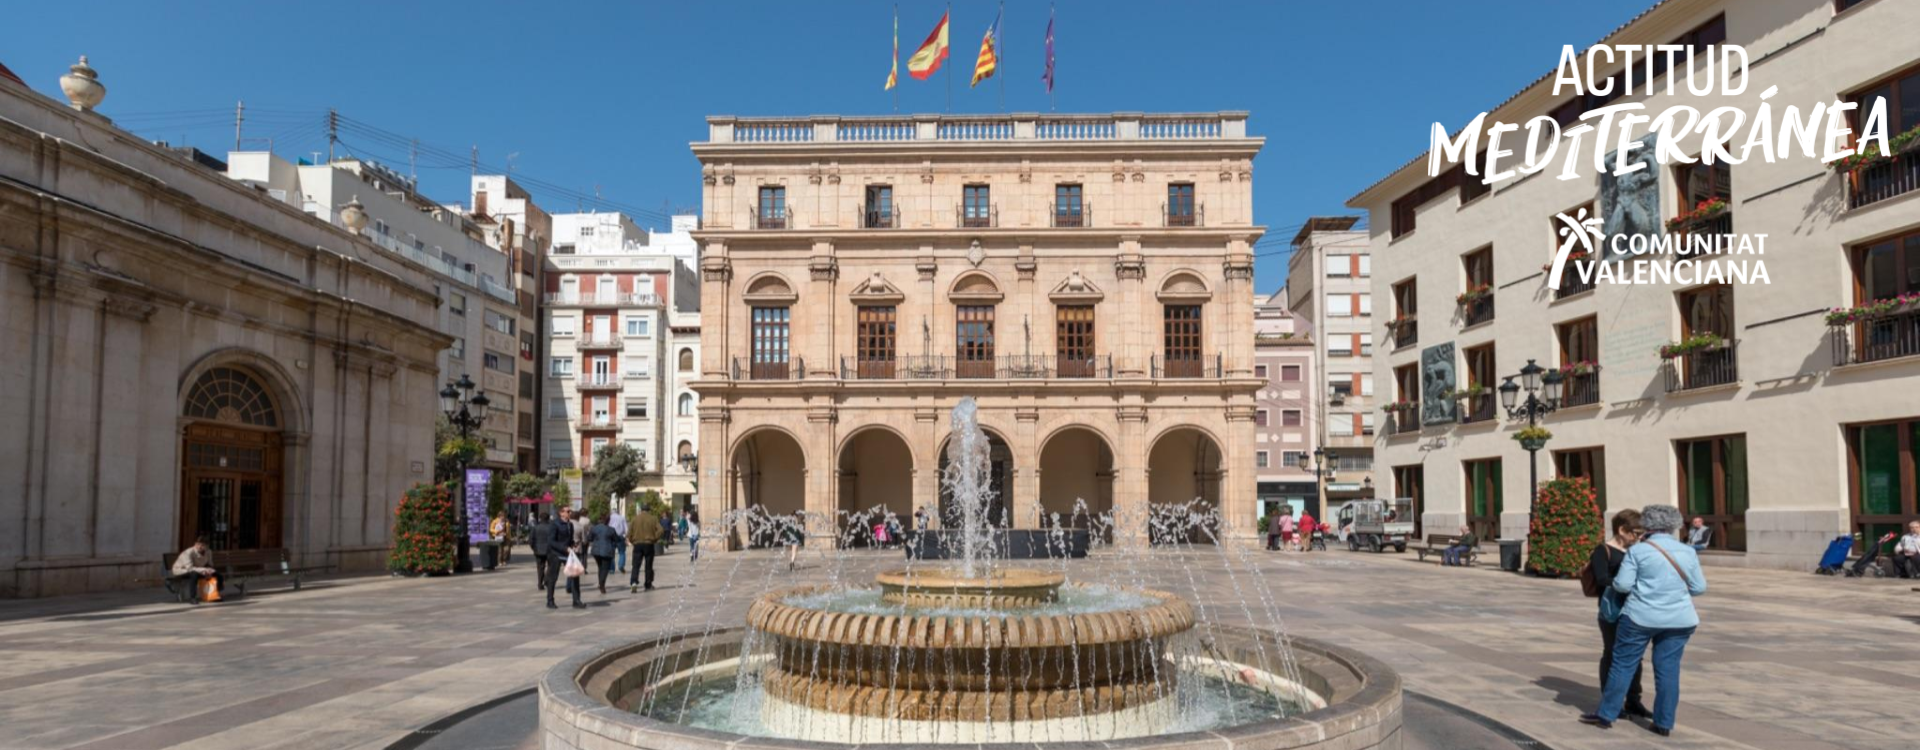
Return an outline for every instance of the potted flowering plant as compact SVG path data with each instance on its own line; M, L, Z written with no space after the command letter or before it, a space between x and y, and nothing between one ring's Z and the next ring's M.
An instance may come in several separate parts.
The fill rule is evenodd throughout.
M1723 198L1715 196L1698 202L1694 208L1667 221L1665 226L1669 232L1677 232L1693 228L1724 214L1730 209L1730 204Z
M1662 346L1660 350L1660 357L1664 360L1670 360L1693 352L1719 348L1726 344L1726 339L1717 334L1707 332L1695 334Z
M1597 362L1589 360L1582 360L1563 364L1560 369L1564 376L1584 376L1599 370L1600 366Z
M1523 449L1530 451L1536 451L1545 446L1546 442L1552 438L1552 433L1544 427L1538 426L1528 426L1514 433L1512 437L1522 445Z
M1849 173L1891 160L1893 157L1920 150L1920 125L1888 138L1888 153L1881 153L1876 142L1862 145L1857 153L1829 163L1829 167L1840 173Z
M1876 318L1898 311L1902 311L1920 304L1920 293L1903 293L1895 297L1879 299L1852 307L1834 307L1826 314L1825 320L1828 326L1846 325Z
M1490 389L1482 384L1471 384L1462 388L1449 389L1442 397L1467 400L1483 396L1489 393Z
M1388 327L1398 330L1409 324L1414 323L1417 319L1417 315L1412 313L1404 313L1388 321Z
M1568 253L1567 260L1569 264L1585 260L1590 257L1590 253L1583 249L1575 248ZM1544 272L1551 272L1553 264L1550 262L1542 265L1541 270Z
M1464 306L1472 304L1488 297L1493 293L1489 284L1480 284L1469 288L1456 297L1457 304Z

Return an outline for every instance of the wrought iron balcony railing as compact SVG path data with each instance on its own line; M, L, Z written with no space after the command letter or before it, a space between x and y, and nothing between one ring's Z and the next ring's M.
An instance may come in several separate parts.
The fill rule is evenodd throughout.
M1829 326L1829 334L1835 366L1867 363L1920 355L1920 306L1849 322Z
M771 381L798 380L805 378L805 364L803 358L777 359L762 357L736 357L731 360L731 380Z
M1169 378L1176 379L1219 378L1222 374L1223 355L1216 354L1210 357L1205 355L1191 356L1178 356L1154 355L1150 361L1150 376L1155 379Z
M749 214L750 228L756 230L782 230L792 228L792 210L784 205L776 208L770 207L763 207Z
M1722 345L1715 348L1698 350L1678 355L1665 361L1662 366L1667 394L1734 383L1739 381L1737 363L1737 341L1729 339Z
M1920 189L1920 151L1910 151L1873 165L1860 168L1843 175L1846 184L1848 208L1855 209L1895 197Z

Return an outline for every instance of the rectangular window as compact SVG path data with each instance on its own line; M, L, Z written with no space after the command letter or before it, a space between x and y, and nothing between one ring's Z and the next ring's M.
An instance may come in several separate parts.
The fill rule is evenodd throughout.
M1896 300L1903 295L1920 294L1920 232L1900 237L1893 237L1867 246L1853 248L1850 257L1854 285L1853 304L1857 306L1870 303ZM1833 329L1836 340L1844 345L1836 354L1836 364L1870 362L1920 354L1920 309L1895 307L1891 309Z
M572 357L555 356L550 359L550 375L554 377L567 377L572 375L574 371L574 361Z
M1203 337L1202 305L1165 305L1163 315L1163 330L1166 365L1166 377L1201 377L1205 375L1205 360L1203 352Z
M1300 382L1302 371L1301 366L1297 365L1282 365L1282 382Z
M1058 184L1052 209L1053 227L1079 227L1088 226L1085 220L1086 208L1083 198L1082 186L1078 184Z
M1560 349L1560 365L1564 381L1562 387L1562 404L1568 406L1593 404L1599 402L1599 355L1597 317L1591 316L1555 326Z
M1701 203L1714 199L1731 202L1733 196L1731 190L1731 166L1724 161L1716 161L1710 165L1703 161L1690 164L1682 164L1674 167L1678 192L1678 212L1683 213L1694 211Z
M1353 355L1353 338L1348 335L1335 334L1328 337L1328 346L1329 356L1342 357L1349 357Z
M1330 385L1330 395L1334 401L1341 402L1353 396L1353 384L1351 379L1342 379L1333 381Z
M1362 435L1369 436L1374 435L1376 430L1376 415L1371 412L1366 412L1361 415L1362 419Z
M1282 426L1289 427L1300 427L1303 423L1303 411L1296 409L1287 409L1282 411Z
M1476 422L1495 418L1495 388L1499 385L1494 343L1490 343L1481 346L1469 348L1464 351L1467 372L1466 389L1484 389L1482 394L1462 401L1462 422Z
M601 453L604 448L608 446L611 442L609 438L601 437L596 437L589 440L589 445L590 451L588 457L589 463Z
M1166 225L1170 227L1189 227L1197 225L1194 187L1193 183L1170 183L1167 188Z
M1352 296L1345 294L1330 294L1325 297L1327 304L1329 317L1349 317L1353 315Z
M578 319L572 316L555 314L550 321L550 330L552 336L572 336L576 335Z
M1861 534L1863 540L1876 541L1889 532L1905 534L1905 524L1920 514L1920 477L1910 468L1920 464L1920 419L1910 418L1896 421L1850 425L1845 430L1849 471L1849 488L1853 530ZM1892 552L1892 543L1881 547L1883 555Z
M1711 530L1710 549L1745 551L1746 531L1745 518L1749 499L1746 443L1744 434L1709 438L1676 441L1675 446L1680 467L1679 494L1681 509L1686 515L1701 518Z
M1256 468L1268 468L1269 464L1269 455L1268 451L1261 450L1263 451L1256 451Z
M642 356L623 357L622 361L625 368L627 379L644 379L650 376L650 357Z
M1393 305L1392 318L1387 325L1388 330L1394 341L1396 349L1411 346L1418 343L1417 313L1418 291L1417 278L1411 278L1392 285L1391 290Z
M1597 447L1553 451L1553 460L1556 476L1563 478L1585 478L1594 489L1598 497L1599 508L1605 509L1606 503L1604 449Z
M1366 278L1371 276L1371 259L1370 254L1358 254L1359 272L1359 276Z
M447 299L449 311L456 315L464 316L467 308L467 300L464 293L449 290L447 293Z
M1303 451L1283 451L1283 457L1282 466L1306 468L1306 453Z
M627 336L646 337L650 335L650 319L646 317L636 316L625 318L625 332Z
M488 350L484 352L484 366L488 369L504 373L511 374L515 372L515 364L512 356Z
M1266 409L1257 409L1255 415L1255 425L1259 427L1265 427L1269 426L1269 411Z
M994 376L995 366L995 307L991 305L958 305L956 309L956 375L963 378L990 378Z
M787 225L787 212L785 200L785 191L783 186L761 186L758 191L757 226L764 229L784 229Z
M504 314L488 309L484 315L484 321L486 326L496 331L509 336L515 335L517 321L514 316Z
M611 398L606 396L596 396L591 399L591 419L593 425L607 425L611 423Z
M1056 370L1060 377L1094 377L1096 373L1095 324L1095 309L1093 305L1058 305L1056 309Z
M868 185L865 190L864 222L863 226L867 228L891 228L897 225L891 185Z
M1359 334L1360 344L1360 354L1363 356L1370 356L1372 353L1372 334Z
M1371 295L1360 294L1362 295L1353 295L1357 300L1358 315L1362 316L1372 316L1372 299Z
M856 338L856 349L857 377L863 379L889 379L895 376L897 327L896 322L896 307L890 305L882 306L875 305L857 307Z
M1261 379L1265 379L1269 378L1269 366L1264 364L1255 365L1255 376Z
M994 215L992 207L990 186L980 184L963 186L962 227L992 227Z
M789 361L789 307L753 307L751 315L751 367L750 378L758 380L787 378Z
M1328 414L1326 424L1329 436L1342 437L1349 437L1355 434L1353 414L1336 412Z
M547 452L550 464L559 464L571 466L572 461L572 442L566 438L550 439Z
M1500 532L1500 518L1503 508L1501 458L1463 461L1469 525L1477 536L1483 541L1498 539Z
M1493 260L1493 248L1490 246L1462 256L1462 262L1465 280L1461 303L1465 310L1465 325L1470 326L1493 320L1494 315Z
M648 405L647 400L643 397L636 397L628 400L625 407L625 415L627 418L640 419L648 418Z
M1361 391L1361 395L1370 397L1374 394L1373 375L1370 373L1360 373L1359 376Z
M466 351L466 341L464 337L455 337L449 348L450 357L457 359L464 359Z
M549 404L547 412L547 417L551 419L565 419L569 414L567 407L565 398L557 396L549 398Z

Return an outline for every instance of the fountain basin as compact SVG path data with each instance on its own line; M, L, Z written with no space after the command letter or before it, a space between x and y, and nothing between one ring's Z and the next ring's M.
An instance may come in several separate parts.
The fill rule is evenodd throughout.
M877 574L875 579L882 589L882 598L890 603L921 606L954 606L996 609L1030 607L1056 601L1058 588L1065 582L1065 575L1057 572L1020 568L994 569L984 576L969 577L955 569L906 569Z
M747 628L709 632L669 633L577 655L551 668L539 681L542 746L551 750L605 750L612 747L657 750L736 750L740 747L816 750L838 746L895 744L862 739L854 717L839 730L839 743L784 739L753 732L716 730L637 713L633 709L655 692L692 680L730 678L740 665ZM1401 748L1401 681L1385 664L1352 650L1305 638L1283 639L1272 632L1219 624L1208 629L1212 652L1222 672L1245 675L1261 689L1287 693L1310 709L1278 719L1260 719L1197 730L1177 730L1104 742L1109 750L1210 747L1220 750L1356 750ZM1015 738L1003 730L998 738L971 740L993 750L1034 750L1033 743L1052 744L1045 733ZM1281 677L1279 671L1258 668L1283 648L1291 648L1298 677ZM937 741L952 742L969 738L948 736ZM1044 725L1034 724L1034 732L1048 732Z

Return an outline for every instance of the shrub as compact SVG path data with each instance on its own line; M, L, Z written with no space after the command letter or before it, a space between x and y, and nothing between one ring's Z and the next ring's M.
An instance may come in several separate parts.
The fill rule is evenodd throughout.
M395 512L394 547L388 562L390 570L403 573L420 574L449 572L455 567L457 522L454 494L448 485L416 484L404 494Z
M1588 560L1592 551L1602 540L1602 518L1597 502L1597 493L1585 477L1552 479L1542 485L1533 508L1528 539L1529 546L1527 570L1545 575L1573 575Z

